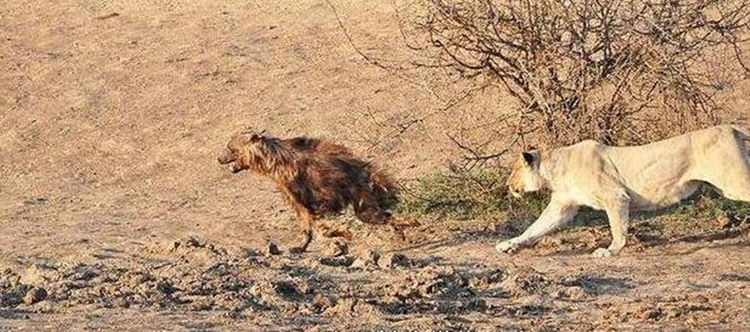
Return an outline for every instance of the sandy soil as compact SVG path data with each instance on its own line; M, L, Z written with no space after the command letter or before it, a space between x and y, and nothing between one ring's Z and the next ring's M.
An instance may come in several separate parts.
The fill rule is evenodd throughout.
M0 278L0 329L135 329L139 330L308 329L428 328L494 330L651 329L750 330L750 240L747 221L715 222L699 233L663 234L647 217L640 221L626 253L618 259L593 259L587 254L609 240L604 224L575 227L513 256L495 254L492 243L520 230L501 221L450 222L432 219L407 232L408 244L393 240L388 230L364 226L346 216L332 221L358 230L349 246L339 246L332 240L315 241L310 254L289 254L288 249L298 238L295 217L269 182L251 174L231 175L214 160L231 133L244 126L264 128L279 136L312 135L344 142L362 156L383 165L402 181L434 171L459 154L444 133L456 129L469 141L476 134L469 129L509 106L491 89L469 103L446 112L440 110L462 91L460 85L438 84L449 79L423 73L395 74L369 64L351 48L326 1L137 1L101 3L78 1L8 1L0 9ZM392 61L407 58L391 2L333 1L346 27L362 52ZM740 108L747 104L745 85L726 100ZM269 248L269 240L280 246L280 254ZM398 124L414 124L402 132Z

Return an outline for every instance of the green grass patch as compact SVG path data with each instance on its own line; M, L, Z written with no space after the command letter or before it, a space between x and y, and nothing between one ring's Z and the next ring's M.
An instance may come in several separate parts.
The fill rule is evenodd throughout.
M450 219L461 220L488 218L495 218L511 214L538 215L545 206L549 196L544 193L526 195L521 199L517 199L510 196L505 185L506 174L487 170L480 171L437 173L419 178L409 187L402 199L399 209L399 213L415 215L439 215Z
M667 214L677 217L683 217L689 219L696 219L700 220L715 219L724 216L750 216L750 203L746 202L730 200L722 196L713 188L708 186L703 188L695 195L672 208L668 209Z

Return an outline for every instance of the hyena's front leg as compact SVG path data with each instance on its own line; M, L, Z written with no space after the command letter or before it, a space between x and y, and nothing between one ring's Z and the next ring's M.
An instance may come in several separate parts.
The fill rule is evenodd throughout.
M520 235L511 239L497 243L495 247L497 251L502 253L507 252L511 252L521 247L533 244L545 235L555 230L569 221L574 217L578 210L578 206L570 202L559 199L553 195L551 201L536 221Z
M303 234L303 240L300 246L296 247L290 248L290 252L295 253L301 253L306 251L313 238L313 224L315 220L315 216L305 207L297 204L294 204Z
M279 190L283 193L285 200L292 205L297 215L298 221L303 234L303 239L301 245L297 247L290 248L290 252L295 253L301 253L306 251L313 238L313 228L316 217L298 198L290 189L284 186L278 186Z

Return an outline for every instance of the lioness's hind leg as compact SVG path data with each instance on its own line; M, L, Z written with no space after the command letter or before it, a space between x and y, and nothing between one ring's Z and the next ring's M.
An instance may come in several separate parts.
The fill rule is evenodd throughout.
M722 189L722 192L725 197L732 200L736 200L741 201L750 202L750 187L746 187L742 188L733 188L728 190L726 189ZM750 184L747 185L750 186Z
M719 189L725 197L730 199L750 202L750 157L747 149L741 140L737 145L728 146L704 162L701 173L701 180L709 183Z
M746 174L741 174L738 176L723 175L718 181L711 181L709 182L721 191L722 195L729 199L750 202L750 167L737 167Z

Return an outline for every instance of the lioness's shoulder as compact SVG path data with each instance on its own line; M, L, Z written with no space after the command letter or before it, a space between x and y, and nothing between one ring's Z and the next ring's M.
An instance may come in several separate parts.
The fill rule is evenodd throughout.
M574 154L579 154L584 153L584 154L601 152L605 148L609 146L601 143L594 140L584 140L575 144L560 148L554 151L563 156Z
M589 165L595 164L595 160L599 160L607 146L594 140L585 140L575 144L559 148L550 152L547 159L547 166L554 168L562 168L571 170L584 168Z

